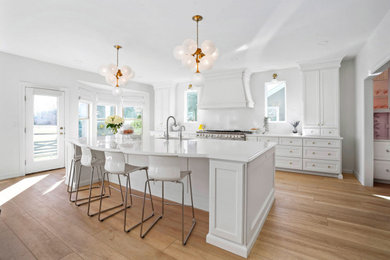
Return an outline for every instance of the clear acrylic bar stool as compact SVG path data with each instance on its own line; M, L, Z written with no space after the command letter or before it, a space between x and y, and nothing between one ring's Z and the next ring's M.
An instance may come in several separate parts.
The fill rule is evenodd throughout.
M146 235L159 220L163 218L164 214L164 204L166 204L164 201L164 182L171 182L181 184L182 188L182 204L181 202L182 212L181 220L182 228L182 244L186 245L187 241L193 230L196 224L195 216L194 211L192 190L191 173L189 170L185 171L180 171L180 158L176 157L167 157L149 156L149 176L150 178L146 180L145 185L144 199L143 204L141 224L140 235L143 239ZM146 187L152 181L162 181L162 212L160 216L158 216L148 229L143 234L143 224L148 219L144 219L144 215ZM184 233L184 184L182 180L187 177L189 181L191 201L192 213L192 225L185 238ZM175 205L181 205L176 203L175 203Z
M137 171L145 171L146 179L148 179L148 167L144 166L136 166L126 163L124 154L121 152L105 152L105 166L104 164L105 173L104 171L101 187L101 197L103 197L105 175L108 179L109 174L117 175L119 180L122 203L114 207L108 209L102 210L102 200L100 200L99 213L98 219L102 221L123 211L124 213L124 231L129 232L136 227L142 223L140 222L128 228L126 223L127 217L127 209L132 207L133 203L133 196L137 196L131 192L131 186L130 175ZM118 210L103 218L101 218L101 213L105 212L118 207L123 207ZM124 176L126 178L125 195L123 193L120 182L120 176ZM148 185L152 211L152 213L146 220L154 216L154 209L150 185ZM130 205L128 205L128 198L130 195ZM146 196L144 193L144 197Z

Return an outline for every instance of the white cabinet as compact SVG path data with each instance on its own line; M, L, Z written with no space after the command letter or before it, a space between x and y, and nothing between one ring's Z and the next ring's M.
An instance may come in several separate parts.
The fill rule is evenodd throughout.
M377 180L383 180L390 181L390 141L375 141L374 144L374 178Z
M304 108L303 119L303 134L313 136L317 135L326 136L339 136L340 105L339 96L339 74L340 60L317 64L301 64L301 68L303 73L303 104Z

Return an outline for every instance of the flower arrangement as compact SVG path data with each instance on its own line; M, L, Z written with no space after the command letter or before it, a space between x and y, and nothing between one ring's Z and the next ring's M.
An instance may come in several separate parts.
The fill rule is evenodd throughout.
M111 131L114 133L112 134L117 134L119 129L121 128L124 122L123 118L119 116L115 115L113 116L108 116L105 121L106 125L106 128L111 128Z

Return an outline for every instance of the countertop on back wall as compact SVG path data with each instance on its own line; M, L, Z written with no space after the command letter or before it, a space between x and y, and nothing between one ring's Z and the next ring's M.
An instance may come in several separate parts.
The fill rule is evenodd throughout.
M324 139L337 139L342 140L343 138L342 137L332 136L307 136L309 135L304 136L301 134L291 134L293 133L287 134L283 134L269 133L265 134L257 133L250 133L252 134L247 134L247 137L276 137L297 138L303 138ZM159 136L161 135L162 136L165 131L163 130L151 130L151 135ZM196 136L196 131L183 131L183 136ZM173 137L177 137L179 133L175 131L171 131L170 130L169 135Z

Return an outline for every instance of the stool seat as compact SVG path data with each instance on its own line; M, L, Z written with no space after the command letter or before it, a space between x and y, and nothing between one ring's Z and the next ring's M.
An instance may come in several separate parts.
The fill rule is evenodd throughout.
M153 171L150 171L149 175L150 177L150 179L152 179L156 181L178 181L184 178L188 175L191 174L191 171L180 171L180 176L171 176L167 175L163 176L158 176L153 174Z

